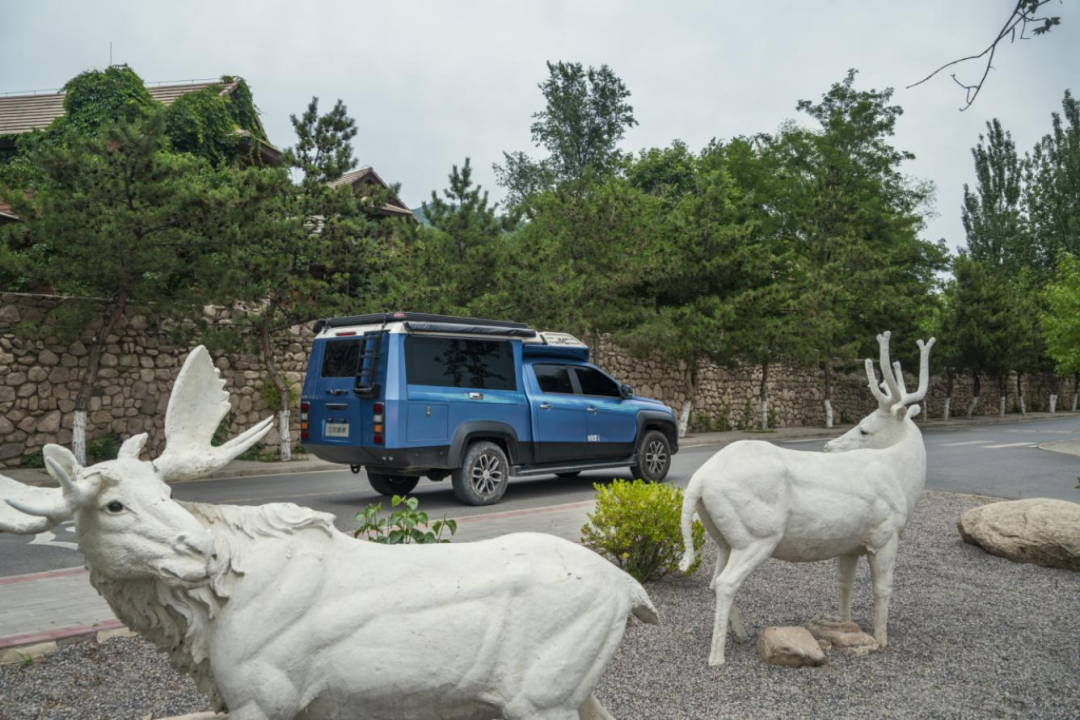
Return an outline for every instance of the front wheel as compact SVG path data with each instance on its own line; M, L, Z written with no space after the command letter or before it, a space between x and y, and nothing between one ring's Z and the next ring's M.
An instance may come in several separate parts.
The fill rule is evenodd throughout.
M648 430L641 439L635 453L636 464L630 468L632 474L635 478L644 480L648 482L661 482L666 476L670 468L671 458L671 444L666 434L657 430Z
M463 459L462 465L452 471L451 478L454 492L458 500L464 504L478 506L495 504L502 498L508 486L510 469L507 457L501 447L491 441L479 441L469 447Z
M385 496L391 497L395 495L403 496L411 492L415 489L419 481L419 477L402 476L368 472L368 479L371 486L375 491Z

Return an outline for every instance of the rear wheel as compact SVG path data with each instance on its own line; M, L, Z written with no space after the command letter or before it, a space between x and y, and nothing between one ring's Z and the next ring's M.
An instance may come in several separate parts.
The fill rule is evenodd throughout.
M413 491L419 482L419 477L402 476L378 473L368 472L368 479L371 486L375 491L385 496L405 495Z
M502 498L508 486L510 469L508 460L502 448L490 441L479 441L471 445L466 452L461 466L453 470L451 474L453 489L458 500L465 504L477 506L495 504Z
M648 430L643 435L635 452L636 464L630 468L632 474L635 478L644 480L648 482L660 482L665 478L670 468L671 460L671 445L667 436L659 430Z

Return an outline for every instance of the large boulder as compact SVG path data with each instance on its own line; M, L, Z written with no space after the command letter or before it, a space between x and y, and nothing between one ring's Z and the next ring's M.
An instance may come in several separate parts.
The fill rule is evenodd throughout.
M978 546L990 553L1016 562L1037 564L1042 566L1080 571L1080 504L1061 500L1037 498L992 503L969 510L962 514L958 522L958 529L964 541Z

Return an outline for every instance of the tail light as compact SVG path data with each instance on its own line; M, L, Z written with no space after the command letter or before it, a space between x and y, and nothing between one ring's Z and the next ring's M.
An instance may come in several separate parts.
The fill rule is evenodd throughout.
M303 402L300 407L301 413L300 418L301 428L301 432L300 434L301 440L309 440L310 436L309 431L309 403Z
M372 407L373 411L373 440L375 444L383 445L385 440L384 435L384 412L385 408L383 402L375 402Z

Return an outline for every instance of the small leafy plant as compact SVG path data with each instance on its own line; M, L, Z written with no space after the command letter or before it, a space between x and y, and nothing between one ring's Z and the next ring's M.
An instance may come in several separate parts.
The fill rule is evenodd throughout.
M614 560L620 567L640 582L656 581L676 570L684 552L680 525L683 491L669 484L653 484L638 480L630 482L617 479L609 487L596 483L596 508L582 529L582 543L587 547ZM693 542L695 551L700 550L705 540L705 530L699 520L693 524ZM699 558L686 574L693 574L701 563Z
M387 516L381 518L382 507L381 503L368 505L366 509L355 516L361 526L353 533L356 538L365 537L370 541L385 544L416 544L449 543L451 539L442 537L447 530L452 535L456 534L457 526L456 520L444 518L428 525L429 519L427 513L418 509L419 502L417 498L394 495L391 500L392 508L399 508Z

